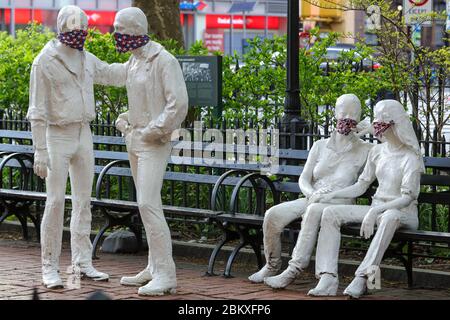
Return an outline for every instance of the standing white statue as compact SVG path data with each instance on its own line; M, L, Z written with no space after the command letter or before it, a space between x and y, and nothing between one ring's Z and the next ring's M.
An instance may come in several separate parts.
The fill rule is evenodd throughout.
M311 254L315 245L321 217L323 210L331 204L352 204L352 199L335 199L328 203L308 205L308 201L312 196L340 189L353 184L364 167L368 153L372 145L363 141L356 135L357 125L361 115L361 107L359 99L354 94L344 94L336 100L335 116L337 120L337 130L332 133L330 138L315 142L311 150L299 180L299 186L305 198L283 203L272 207L266 212L263 225L264 249L266 264L261 270L249 277L250 282L259 283L265 281L266 284L274 288L283 288L293 281L298 274L309 264ZM302 216L301 230L288 268L282 274L275 276L281 268L281 234L287 225Z
M118 12L114 21L116 45L118 52L132 51L132 57L123 65L127 75L122 79L126 84L129 106L129 111L119 116L116 126L125 136L131 168L137 192L137 200L142 221L147 235L149 251L148 266L135 276L121 278L121 285L143 286L137 291L141 295L160 295L166 293L174 293L177 286L175 264L173 260L170 230L165 219L162 207L161 192L165 171L172 147L170 140L172 132L179 128L187 113L188 103L187 91L180 65L176 58L164 49L160 44L149 40L147 18L139 8L131 7Z
M374 181L378 180L378 186L370 206L364 205L349 205L332 206L325 209L322 217L316 256L316 276L321 279L315 289L310 290L309 294L317 296L336 295L338 286L338 259L341 235L340 226L346 223L361 223L360 235L367 239L373 235L376 223L377 229L364 259L355 273L355 278L343 293L355 298L361 297L367 291L367 278L379 264L395 233L398 228L405 228L416 229L418 225L418 215L417 200L420 189L420 180L421 174L424 170L424 164L419 145L410 120L402 105L397 100L382 100L375 106L373 128L376 137L383 142L371 149L364 171L354 185L323 195L314 196L310 201L319 202L328 202L335 198L351 198L362 195Z
M68 173L70 175L72 198L72 210L70 228L71 234L72 264L82 275L95 280L108 280L108 275L93 268L91 256L92 246L90 239L91 221L90 199L94 174L94 161L92 135L89 124L96 117L95 109L93 83L106 84L114 84L114 79L109 72L114 69L83 49L87 33L88 19L85 13L77 6L65 6L59 11L57 19L58 38L48 42L33 62L30 79L30 99L27 117L31 123L34 151L34 170L37 175L46 179L47 198L41 228L42 271L43 283L48 288L64 287L59 274L59 260L61 248L64 215L65 193Z

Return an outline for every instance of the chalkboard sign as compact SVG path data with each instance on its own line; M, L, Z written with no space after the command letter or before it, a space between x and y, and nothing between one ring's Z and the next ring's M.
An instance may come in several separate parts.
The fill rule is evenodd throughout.
M176 56L181 66L186 84L189 98L189 106L208 106L215 107L216 111L220 114L222 101L222 56Z

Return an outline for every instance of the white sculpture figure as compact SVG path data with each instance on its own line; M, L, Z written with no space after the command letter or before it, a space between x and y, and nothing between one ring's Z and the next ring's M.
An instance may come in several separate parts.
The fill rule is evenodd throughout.
M347 204L352 204L352 199L336 199L327 204L314 204L308 207L308 199L315 195L330 192L353 184L362 170L366 161L368 153L372 145L363 141L354 133L361 114L361 107L359 99L354 94L344 94L337 99L336 104L335 115L338 121L337 130L332 133L330 138L317 141L312 147L302 173L299 179L299 186L306 198L283 203L271 208L266 212L263 225L264 245L264 251L266 259L266 265L258 272L250 276L249 280L255 283L266 282L270 287L281 288L286 286L293 281L300 271L308 265L313 248L314 248L323 209L332 203ZM280 275L275 277L281 267L281 242L280 235L287 225L302 216L302 226L289 268Z
M71 233L72 264L84 275L95 280L107 280L109 276L96 270L92 265L91 254L92 247L90 239L91 221L90 199L94 174L94 162L92 136L90 129L89 122L95 118L95 109L93 87L93 83L106 84L114 80L110 73L115 69L82 49L87 33L88 20L85 13L77 6L65 6L60 11L57 18L58 39L50 40L33 62L30 79L30 101L27 117L31 123L33 142L35 152L34 170L37 175L46 179L47 199L41 227L42 272L44 285L49 288L57 288L63 286L59 273L59 260L61 249L64 212L65 193L68 173L70 174L72 196Z
M377 191L373 197L371 206L355 205L350 206L346 205L332 206L325 209L322 217L316 256L316 276L321 278L315 289L310 290L309 294L318 296L329 295L336 295L338 284L338 277L337 272L340 241L340 225L347 223L357 223L362 222L360 233L366 239L372 236L376 224L377 230L364 259L355 273L355 278L345 290L344 294L357 298L363 295L367 288L367 276L374 268L378 267L384 254L390 243L396 230L401 227L414 229L418 228L418 216L417 199L420 189L420 177L424 169L423 160L418 142L408 115L401 104L394 100L382 100L375 107L374 114L375 120L373 124L375 134L383 143L375 146L370 152L366 165L356 184L324 195L313 196L311 201L318 202L328 202L335 198L351 198L362 195L376 179L378 183Z
M188 99L186 87L179 62L159 44L148 39L148 23L145 15L139 8L131 7L118 12L114 21L116 46L119 52L131 51L132 55L128 62L124 64L126 71L126 84L129 106L129 111L119 116L116 125L125 137L131 168L137 191L137 200L141 217L147 235L149 250L148 266L135 276L121 278L121 284L140 286L138 293L142 295L159 295L169 292L174 293L177 284L175 265L173 259L170 232L162 210L161 191L164 176L171 149L170 137L173 131L179 128L187 113Z

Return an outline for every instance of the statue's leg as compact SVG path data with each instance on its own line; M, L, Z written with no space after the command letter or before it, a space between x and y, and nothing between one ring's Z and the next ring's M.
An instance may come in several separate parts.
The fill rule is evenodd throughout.
M138 152L137 186L136 187L138 195L137 200L142 221L147 235L149 250L149 257L152 280L146 285L139 289L139 294L144 295L155 295L167 292L174 292L177 284L175 265L172 255L172 248L170 231L162 209L161 190L168 159L171 148L170 143L165 145L153 146L148 151Z
M403 212L399 210L388 210L378 216L377 223L377 230L371 242L364 259L356 271L354 276L368 276L375 265L377 268L380 264L384 254L388 247L397 229L401 227L416 229L418 225L418 219L416 214L411 214Z
M249 277L250 281L257 283L263 282L265 277L269 276L273 276L278 273L281 267L281 234L286 226L293 221L300 218L305 211L307 203L306 199L303 198L279 204L267 210L265 214L263 225L263 232L264 252L266 260L265 266L259 271Z
M341 237L340 229L343 224L348 223L354 223L361 222L371 206L349 205L333 205L324 209L321 221L317 247L316 252L316 277L320 279L318 285L313 289L309 291L309 295L321 296L336 295L338 286L338 260Z
M315 203L310 205L309 205L305 213L302 218L301 229L294 249L292 254L292 258L289 262L289 266L299 271L303 270L308 266L312 252L315 246L318 234L321 219L324 209L330 204Z
M84 126L81 129L80 139L77 150L71 159L69 169L71 185L72 201L72 205L71 222L70 224L71 234L72 265L92 266L92 244L90 238L92 217L90 204L92 184L94 177L94 159L92 139L89 128Z
M51 287L63 286L61 280L58 274L59 268L59 260L61 249L64 216L65 194L69 163L70 158L73 151L73 142L56 134L54 135L49 135L47 143L48 145L51 170L48 170L48 175L46 179L46 186L47 198L41 224L41 248L43 277L44 285Z

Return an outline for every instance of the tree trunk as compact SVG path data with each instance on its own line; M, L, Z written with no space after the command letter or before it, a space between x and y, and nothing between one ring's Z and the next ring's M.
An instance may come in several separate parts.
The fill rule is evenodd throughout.
M150 33L154 34L159 40L173 39L177 41L180 47L184 47L184 42L180 19L179 0L134 0L134 6L139 7L146 15L148 20Z

